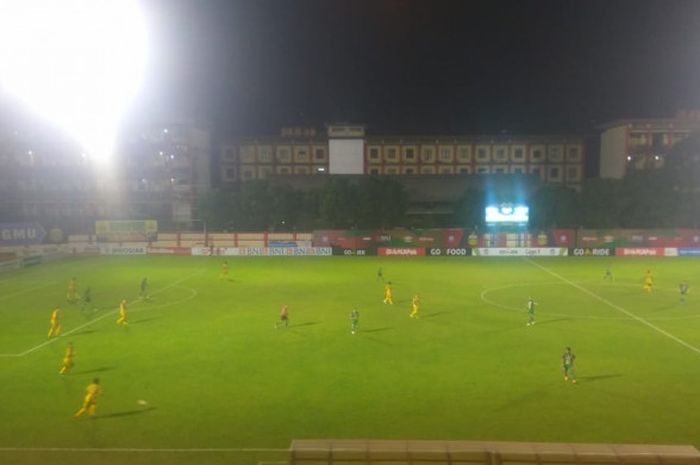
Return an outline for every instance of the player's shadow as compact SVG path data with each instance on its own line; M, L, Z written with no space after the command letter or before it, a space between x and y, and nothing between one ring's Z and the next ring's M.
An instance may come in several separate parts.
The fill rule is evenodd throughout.
M430 313L423 315L419 315L419 318L425 319L438 317L439 316L449 314L453 312L447 311L439 311L437 312Z
M552 324L571 320L571 318L565 317L561 317L563 318L558 318L545 320L541 320L536 322L535 326L539 326L548 324Z
M128 411L117 412L109 414L95 416L94 419L97 420L123 417L137 415L145 413L157 409L154 407L149 407L147 408L130 410Z
M97 368L78 371L71 372L71 374L76 375L81 375L85 374L98 373L115 370L118 367L112 366L105 366L103 367L99 367Z
M130 324L139 324L144 323L157 319L162 318L159 316L152 316L154 317L150 317L137 320L130 322Z
M83 330L72 334L72 336L84 335L94 333L99 331L95 329L86 329L88 330Z
M392 327L382 327L378 328L370 329L362 331L364 333L374 333L387 331L395 329Z
M313 321L309 321L311 322L306 322L295 324L291 324L288 326L289 328L300 327L310 326L319 324L321 322Z
M617 374L610 374L591 376L578 376L576 380L586 382L591 382L614 378L620 377L623 375L615 373Z

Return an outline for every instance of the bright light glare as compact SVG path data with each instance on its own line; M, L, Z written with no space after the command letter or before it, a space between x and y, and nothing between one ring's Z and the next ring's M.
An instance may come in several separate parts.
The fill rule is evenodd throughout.
M86 148L90 155L99 158L108 158L112 153L120 121L140 86L146 59L146 41L145 22L137 0L0 0L0 86L39 113L61 127Z

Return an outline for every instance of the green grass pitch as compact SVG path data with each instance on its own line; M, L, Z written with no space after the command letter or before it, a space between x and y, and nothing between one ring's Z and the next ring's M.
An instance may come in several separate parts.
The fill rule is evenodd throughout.
M370 258L231 258L230 281L219 280L221 257L97 257L56 262L0 275L0 463L22 465L42 461L61 464L101 463L162 464L275 462L286 458L283 450L293 438L332 438L441 439L700 444L700 401L700 296L700 268L697 259L675 258ZM99 375L103 388L96 419L73 419L89 380ZM97 310L89 316L64 301L69 277L76 275L81 292L89 283ZM576 353L578 384L564 383L560 359L566 345ZM63 336L47 343L50 310L59 302L63 309ZM67 341L76 344L75 368L66 377L58 374ZM379 265L394 286L394 306L383 305L383 285L375 277ZM121 297L131 300L128 327L116 326L116 308ZM141 277L148 276L152 298L148 303L136 300ZM530 295L537 301L536 326L527 327L526 301ZM274 329L282 304L289 305L290 327ZM361 313L359 334L351 335L349 313L354 305ZM656 277L652 294L642 292L642 276L648 268ZM420 320L409 319L412 293L421 295ZM691 283L687 302L680 304L677 286L683 279ZM612 264L615 282L603 281L606 265Z

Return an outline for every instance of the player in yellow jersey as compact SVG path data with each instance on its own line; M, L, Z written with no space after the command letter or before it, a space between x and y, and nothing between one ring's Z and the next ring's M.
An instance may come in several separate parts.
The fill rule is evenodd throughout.
M74 414L75 419L79 417L86 412L91 416L95 415L96 411L96 403L98 395L101 394L100 382L99 378L95 378L92 383L87 386L83 403L82 407Z
M219 278L228 280L229 278L229 266L227 261L224 261L221 266L221 270Z
M410 315L411 318L418 318L418 316L420 301L418 294L414 294L413 298L412 299L412 311Z
M72 277L69 282L67 292L66 298L69 303L73 303L77 302L78 298L77 289L77 279L74 277Z
M393 293L391 285L392 284L389 280L385 286L385 297L383 301L386 304L392 304L393 306Z
M648 270L647 270L644 276L644 283L643 287L644 289L647 293L651 293L653 285L653 277L650 271Z
M63 360L63 365L59 372L61 374L66 374L74 365L73 359L75 354L74 347L72 342L68 342Z
M59 336L61 331L60 320L60 308L56 307L51 313L50 324L50 328L48 332L48 338Z
M126 299L124 299L120 302L119 311L119 319L115 322L118 324L128 324L127 317L127 303Z

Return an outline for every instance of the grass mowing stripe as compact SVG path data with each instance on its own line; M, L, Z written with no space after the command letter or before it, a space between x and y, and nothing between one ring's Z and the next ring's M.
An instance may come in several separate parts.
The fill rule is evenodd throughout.
M700 354L700 349L692 345L655 325L647 320L633 313L595 293L581 286L559 274L534 261L529 258L524 258L527 262L558 278L564 282L572 286L613 308L667 337L687 348L699 354Z
M62 334L62 338L75 332L116 313L119 309L113 309L113 310L85 323ZM196 275L200 274L205 270L200 270L151 293L151 295L156 295L185 281ZM58 340L60 338L52 338L42 343L19 354L15 354L15 356L25 356ZM8 357L13 355L4 355Z
M26 293L36 290L45 288L57 284L54 282L49 282L51 283L47 283L18 291L0 296L0 300L4 300L8 298L12 297Z
M162 452L167 453L180 453L199 452L206 453L229 452L289 452L289 448L55 448L49 447L43 448L39 447L35 448L30 447L26 448L22 447L0 447L0 452L106 452L104 453L116 452L133 453L133 452L156 453ZM285 462L264 462L267 463L287 463Z

